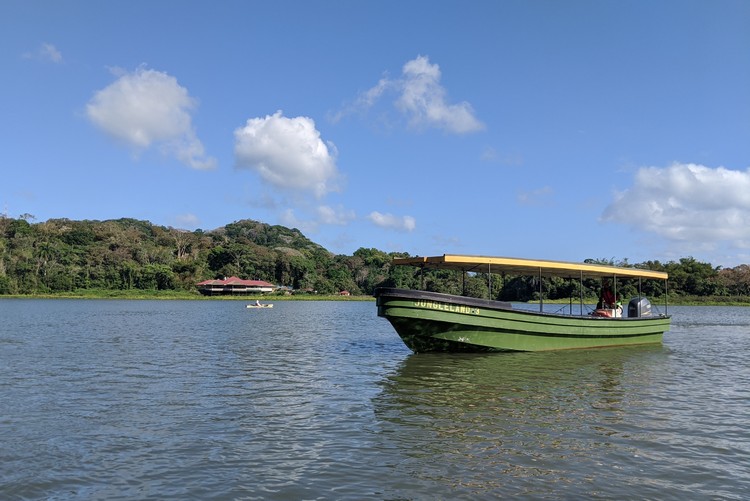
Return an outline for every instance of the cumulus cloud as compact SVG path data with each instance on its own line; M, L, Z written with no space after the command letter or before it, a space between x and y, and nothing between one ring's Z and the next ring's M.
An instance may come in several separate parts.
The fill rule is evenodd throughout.
M86 107L86 115L92 123L107 134L138 152L157 146L165 153L174 157L183 164L195 169L211 169L216 167L216 159L206 156L203 144L196 136L192 123L192 113L197 106L196 100L189 95L187 89L179 85L176 79L165 73L140 67L131 73L124 73L114 82L103 89L97 91Z
M34 52L28 52L23 54L23 57L27 59L35 59L39 61L51 62L57 64L61 64L63 61L62 53L52 44L48 43L42 43L38 49Z
M447 104L446 99L446 91L440 84L441 73L438 64L430 64L428 57L419 56L415 59L406 63L403 68L403 88L402 93L396 104L398 108L410 117L410 123L417 127L428 126L437 127L453 133L465 133L472 132L482 129L483 125L475 118L473 110L469 103Z
M377 226L384 228L393 229L410 232L414 230L416 226L416 220L411 216L396 216L389 213L385 214L375 211L374 211L369 214L368 219Z
M708 244L725 242L740 247L746 247L750 239L750 169L743 171L731 170L723 167L711 168L701 165L676 163L668 167L645 167L638 170L632 187L618 194L615 199L602 214L601 220L626 224L641 230L655 233L673 241L690 242Z
M448 102L446 89L440 84L441 72L438 64L431 64L427 56L419 56L403 65L401 79L382 78L375 86L361 94L352 105L334 116L332 120L337 121L346 115L367 110L389 91L397 92L398 96L395 102L396 108L407 117L410 125L418 129L431 127L441 129L450 133L461 134L473 132L483 129L484 125L476 118L472 106L467 102L452 104Z
M339 174L336 165L337 152L332 142L323 142L313 120L307 117L286 118L280 110L274 114L261 118L250 118L245 125L235 130L235 142L234 153L237 167L255 170L263 180L278 188L312 193L319 198L332 191L338 191Z

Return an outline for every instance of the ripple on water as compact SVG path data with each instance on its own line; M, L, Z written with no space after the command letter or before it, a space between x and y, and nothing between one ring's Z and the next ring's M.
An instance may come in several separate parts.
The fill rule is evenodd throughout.
M467 499L508 497L638 499L712 498L743 499L750 488L748 426L750 326L748 309L669 309L676 317L663 346L515 355L411 355L371 303L278 302L271 311L246 310L242 301L7 301L0 302L0 445L1 499Z

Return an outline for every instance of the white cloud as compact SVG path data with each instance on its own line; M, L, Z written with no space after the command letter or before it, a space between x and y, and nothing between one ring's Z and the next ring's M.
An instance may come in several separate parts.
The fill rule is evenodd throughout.
M23 54L23 57L27 59L35 59L39 61L51 62L57 64L61 64L63 61L63 57L61 53L53 44L47 43L42 43L36 52L28 52Z
M410 117L410 123L417 127L430 126L440 128L453 133L463 133L474 132L483 128L483 124L476 119L471 105L466 102L455 104L448 104L445 99L446 91L440 84L441 73L438 64L430 64L428 57L419 56L415 59L406 63L403 68L403 82L402 93L396 104L398 108Z
M63 62L63 58L61 52L52 44L47 43L43 43L39 51L39 54L42 59L50 61L58 64Z
M317 209L317 213L320 223L331 225L345 225L349 222L355 219L356 216L354 211L345 209L342 206L335 209L328 206L319 206Z
M627 224L641 230L652 232L670 240L710 246L722 242L738 247L745 247L750 238L750 169L743 171L730 170L723 167L711 168L701 165L676 163L666 168L645 167L638 170L632 187L618 194L615 199L603 212L601 220Z
M299 229L302 233L307 234L316 233L319 227L319 222L312 220L306 220L298 219L293 210L294 209L288 208L280 215L280 222L286 227Z
M387 228L410 232L414 230L416 226L415 218L411 216L395 216L391 214L383 214L374 210L368 217L371 222L377 226L384 228Z
M140 67L131 73L124 73L114 82L96 93L87 105L86 110L89 121L109 135L137 151L142 151L152 146L157 146L164 152L175 157L178 161L195 169L211 169L216 167L216 159L206 156L203 145L196 136L192 123L191 113L196 107L196 102L184 87L180 86L175 78L165 73Z
M396 108L408 118L410 125L416 128L434 127L450 133L460 134L473 132L483 129L484 125L476 118L472 107L467 101L452 105L447 100L447 90L440 84L441 72L438 64L431 64L427 56L419 56L403 65L402 78L393 80L386 78L381 79L376 86L359 95L354 104L334 115L333 120L337 121L348 114L369 109L390 89L400 93L395 103Z
M337 191L339 176L336 165L336 150L333 144L323 142L313 120L307 117L286 118L280 110L273 115L268 115L263 118L248 119L246 125L235 130L235 160L238 168L248 168L257 171L263 180L278 188L312 193L319 198L332 191Z
M334 123L339 121L346 116L355 113L365 112L375 105L385 92L394 87L394 83L387 78L382 78L376 86L360 94L357 98L354 103L335 113L330 116L330 120Z
M302 218L298 217L293 208L287 208L279 216L281 223L286 226L296 228L307 234L316 233L322 225L331 225L344 226L356 218L354 211L345 209L341 207L335 209L324 205L316 208L309 218Z

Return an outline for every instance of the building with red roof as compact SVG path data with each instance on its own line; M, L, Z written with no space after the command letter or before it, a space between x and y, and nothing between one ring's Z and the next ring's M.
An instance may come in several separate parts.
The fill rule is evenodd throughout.
M204 295L248 294L261 294L273 292L276 288L273 284L260 280L245 280L234 276L221 280L206 280L196 284L200 293Z

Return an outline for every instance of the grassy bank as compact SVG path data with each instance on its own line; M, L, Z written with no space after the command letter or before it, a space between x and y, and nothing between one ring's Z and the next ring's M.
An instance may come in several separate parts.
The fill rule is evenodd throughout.
M204 296L196 291L178 291L170 290L166 291L148 290L110 290L83 289L75 291L45 294L15 295L0 295L0 299L5 298L81 299L121 299L144 300L192 300L215 301L252 301L259 300L263 302L296 301L374 301L373 297L368 295L358 296L322 295L309 294L289 295L276 294L260 295L246 295ZM750 297L744 296L727 297L723 296L677 296L669 298L669 305L682 306L750 306ZM569 304L569 299L561 299L551 300L545 299L544 302L550 304ZM664 298L650 298L652 304L660 306L664 304ZM597 298L584 298L584 304L596 304ZM529 304L538 304L538 301L529 301ZM578 305L578 299L574 299L573 303ZM623 303L623 307L627 309L627 303Z
M311 294L291 295L272 294L266 295L238 295L216 296L204 296L196 291L178 291L170 290L166 291L148 290L109 290L84 289L74 291L45 294L15 295L0 295L0 299L5 298L66 299L119 299L142 300L193 300L216 301L252 301L259 300L263 302L286 301L369 301L375 298L368 296L315 295Z

